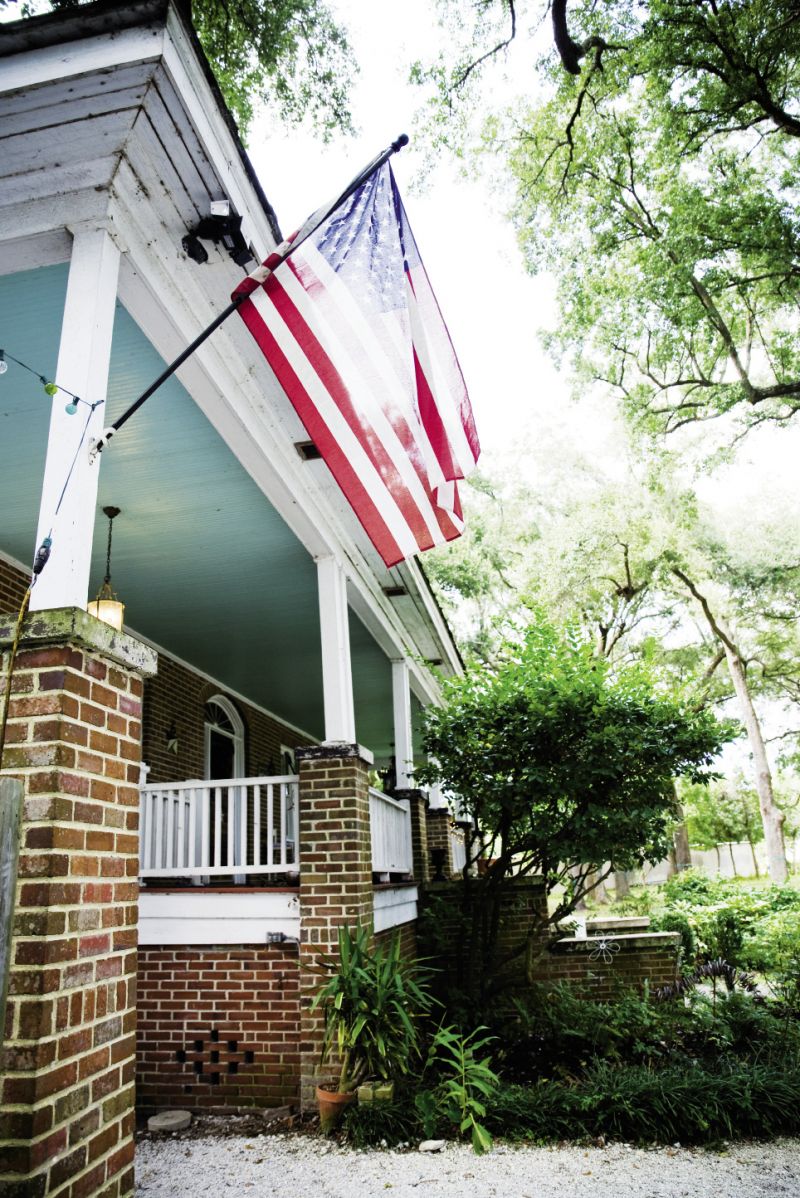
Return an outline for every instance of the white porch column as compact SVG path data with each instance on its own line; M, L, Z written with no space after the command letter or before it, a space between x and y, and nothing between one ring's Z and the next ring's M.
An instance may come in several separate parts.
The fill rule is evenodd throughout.
M355 744L356 738L350 649L346 579L342 567L333 556L317 559L324 707L325 743L338 743Z
M53 397L36 546L49 534L53 540L51 557L32 592L30 608L40 610L67 606L86 608L100 461L88 463L88 444L110 421L103 404L89 415L89 408L81 403L73 416L64 411L70 397L60 391ZM106 397L120 253L105 229L77 230L74 235L55 380L90 404ZM57 518L54 513L89 416L89 423L84 443L81 447Z
M404 660L393 660L392 665L392 683L396 777L398 790L410 789L414 787L413 774L414 761L411 716L409 671L408 663Z

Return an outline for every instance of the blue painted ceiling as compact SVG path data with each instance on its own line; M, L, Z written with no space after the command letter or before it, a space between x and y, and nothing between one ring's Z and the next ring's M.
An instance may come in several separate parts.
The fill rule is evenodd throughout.
M95 528L91 590L97 589L103 577L107 523L101 508L112 503L122 510L114 525L113 584L125 604L129 627L316 737L323 737L321 663L315 563L174 377L139 411L103 454ZM40 383L12 364L0 381L0 548L23 563L32 560L51 404ZM66 264L0 278L0 345L50 378L54 374L67 276ZM350 614L357 737L380 757L389 755L391 738L391 669L388 660L358 619ZM110 423L160 372L164 363L121 305L117 305L105 423ZM75 437L80 436L81 414L75 416Z

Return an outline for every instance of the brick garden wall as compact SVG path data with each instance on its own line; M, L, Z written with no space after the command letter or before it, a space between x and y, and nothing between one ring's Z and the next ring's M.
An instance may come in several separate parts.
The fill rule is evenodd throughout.
M612 998L622 989L631 988L642 990L646 982L651 989L673 983L678 973L680 934L675 932L647 933L635 935L609 935L604 952L600 947L600 940L595 937L584 939L565 939L557 942L540 961L535 978L549 984L566 983L576 986L585 997L597 1000Z
M139 981L137 1047L137 1101L140 1108L223 1108L273 1107L296 1102L299 1094L300 1020L298 951L294 944L229 948L197 946L184 949L142 947L139 952Z

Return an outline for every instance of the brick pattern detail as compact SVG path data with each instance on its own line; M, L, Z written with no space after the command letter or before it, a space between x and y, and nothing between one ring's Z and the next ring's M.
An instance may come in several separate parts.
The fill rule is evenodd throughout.
M28 585L29 577L24 572L0 557L0 612L9 613L18 611Z
M87 646L67 645L22 648L13 680L3 768L23 779L25 788L0 1098L0 1193L82 1198L96 1194L116 1198L133 1193L133 1110L138 871L138 789L141 731L142 680L136 673L111 663Z
M445 854L444 858L443 873L446 878L452 877L453 869L449 830L452 818L448 809L429 809L426 813L426 835L429 861L431 861L431 850L436 849L443 849ZM432 876L433 868L431 863L430 872L426 880Z
M163 653L159 657L159 674L145 682L144 706L143 759L149 767L148 782L165 782L204 777L204 707L209 698L216 694L225 693L224 689ZM282 772L280 752L281 745L295 748L312 742L255 707L228 696L241 715L245 726L245 774L249 776ZM167 734L173 724L177 733L177 753L169 750Z
M358 745L335 750L324 747L299 751L299 802L301 943L300 947L301 1029L300 1052L301 1102L304 1107L313 1105L315 1088L321 1077L326 1080L334 1075L334 1066L327 1066L321 1074L319 1060L323 1031L322 1014L308 1009L319 980L303 967L313 965L319 954L331 953L337 949L339 926L369 926L373 917L368 764L358 756Z
M409 801L412 843L413 878L419 883L424 883L430 879L430 869L429 850L426 821L426 798L423 792L417 789L401 789L395 791L393 796L399 800L405 800Z
M375 939L377 944L383 943L388 944L398 935L400 939L400 952L403 957L409 959L416 959L418 955L417 928L417 921L411 921L397 927L385 930L376 934Z
M230 948L188 947L184 949L142 947L139 952L137 1051L137 1104L146 1110L174 1107L196 1109L268 1108L298 1101L300 1026L298 950L295 945Z

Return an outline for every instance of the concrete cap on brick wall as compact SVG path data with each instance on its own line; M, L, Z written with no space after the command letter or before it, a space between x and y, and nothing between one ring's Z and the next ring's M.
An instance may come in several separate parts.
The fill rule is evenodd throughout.
M374 764L374 756L371 751L363 746L346 742L326 742L319 745L302 747L297 748L295 754L297 760L359 759L370 766Z
M157 671L157 652L135 638L112 627L78 608L59 608L32 613L24 620L20 642L21 649L45 645L70 644L103 654L107 658L144 676L154 675ZM0 651L10 648L14 639L16 615L0 615Z
M681 939L679 932L664 931L666 932L649 932L633 934L621 934L610 936L578 938L571 937L559 939L550 948L551 953L577 953L590 954L598 949L598 944L612 942L619 947L620 952L629 951L641 951L647 949L671 949L680 945Z

